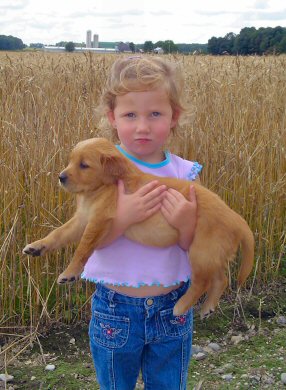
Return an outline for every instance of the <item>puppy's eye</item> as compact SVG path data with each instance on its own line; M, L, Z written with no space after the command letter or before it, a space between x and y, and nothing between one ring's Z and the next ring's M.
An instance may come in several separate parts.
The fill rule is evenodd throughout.
M82 162L80 163L80 167L81 169L85 169L89 168L89 165L85 164L87 163Z

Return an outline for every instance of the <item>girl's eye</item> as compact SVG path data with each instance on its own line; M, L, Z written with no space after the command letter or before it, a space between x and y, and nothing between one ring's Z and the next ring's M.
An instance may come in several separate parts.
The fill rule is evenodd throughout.
M134 118L135 116L135 114L131 112L132 113L128 113L125 115L129 118Z
M159 112L152 112L152 116L154 117L158 117L162 114Z
M89 165L85 164L87 163L82 162L80 163L80 167L81 169L85 169L89 168Z

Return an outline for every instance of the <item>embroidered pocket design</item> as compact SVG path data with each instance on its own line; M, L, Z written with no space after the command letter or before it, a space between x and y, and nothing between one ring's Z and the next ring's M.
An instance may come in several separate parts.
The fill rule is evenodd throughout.
M129 318L123 316L119 316L102 313L97 311L93 310L92 317L89 328L89 334L91 341L100 345L104 347L112 349L121 348L127 343L129 335L130 322Z
M173 308L169 308L160 312L160 315L165 335L173 337L180 337L190 332L192 332L192 310L191 310L185 314L178 316L173 316Z
M171 324L184 326L186 322L186 315L183 315L175 317L175 319L174 320L170 320Z
M114 337L122 331L122 329L119 329L113 328L108 324L106 324L100 323L100 327L102 328L103 335L108 339L114 338Z

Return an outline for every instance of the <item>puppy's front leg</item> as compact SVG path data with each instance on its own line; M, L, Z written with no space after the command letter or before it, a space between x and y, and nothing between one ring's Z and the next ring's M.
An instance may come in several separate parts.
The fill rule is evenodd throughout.
M94 221L90 221L87 225L80 242L76 250L72 260L66 269L58 278L58 283L63 284L68 282L72 282L79 279L85 265L89 257L96 248L100 247L107 235L111 229L113 218L108 219L102 218Z
M81 219L76 215L66 223L60 227L56 229L50 233L44 238L27 245L23 250L23 253L34 256L39 256L44 254L50 251L58 249L65 246L70 243L78 241L82 235L85 227L85 225Z

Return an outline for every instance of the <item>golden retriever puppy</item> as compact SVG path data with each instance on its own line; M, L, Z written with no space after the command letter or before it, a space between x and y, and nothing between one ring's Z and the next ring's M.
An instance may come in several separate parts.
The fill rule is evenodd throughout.
M71 243L80 241L72 260L65 271L58 277L58 283L64 283L73 281L79 278L85 264L94 250L99 247L108 235L115 216L118 190L117 183L119 179L123 180L126 191L132 193L145 184L155 179L161 184L165 184L169 188L174 188L188 198L190 181L155 176L141 172L136 166L120 153L114 145L104 138L93 138L79 143L71 152L69 165L59 176L60 182L64 189L77 195L77 209L74 216L65 224L51 232L48 236L25 247L23 252L33 256L38 256ZM207 292L207 297L202 307L201 316L205 316L213 311L227 285L226 271L228 266L228 262L234 258L240 243L242 248L242 260L238 278L239 287L245 281L252 269L254 258L254 240L252 232L244 219L231 209L216 195L198 183L194 183L197 200L197 222L195 234L189 252L192 271L192 283L186 294L175 304L174 315L179 315L186 312L190 307L194 305L203 294ZM178 241L178 231L170 226L160 211L144 221L133 225L124 234L130 239L146 245L162 247L173 245Z

